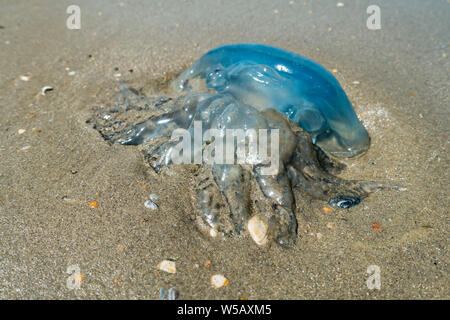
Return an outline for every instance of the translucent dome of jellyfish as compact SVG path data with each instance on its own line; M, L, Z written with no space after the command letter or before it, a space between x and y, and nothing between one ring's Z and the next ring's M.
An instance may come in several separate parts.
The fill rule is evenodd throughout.
M176 93L171 96L149 98L121 81L115 107L110 109L96 108L90 121L108 142L126 145L138 145L150 166L158 173L179 162L175 161L180 154L180 141L187 142L182 149L184 163L193 163L196 169L192 176L193 207L199 229L208 237L220 237L248 235L259 245L266 245L274 241L284 247L293 247L297 240L297 210L307 211L310 204L309 198L325 201L336 208L348 208L358 204L371 193L383 189L403 189L387 183L341 179L334 175L345 167L328 156L352 157L362 153L370 146L368 133L358 120L346 95L335 78L319 64L291 52L261 44L236 44L219 47L208 52L176 78L171 85ZM246 136L241 146L232 149L232 162L217 162L216 156L225 152L226 145L218 143L231 129L271 131L264 139L259 136L258 142L266 141L271 150L265 156L251 154L250 136ZM206 84L200 92L193 89L191 82L195 77ZM215 129L216 134L207 136L206 131ZM277 170L267 170L275 165ZM202 131L199 139L198 132L200 127Z
M334 76L318 63L296 54L277 48L259 44L237 44L219 47L210 51L203 56L192 66L183 72L173 86L179 90L183 90L188 86L189 80L198 77L205 78L208 88L214 89L220 93L232 95L239 101L250 105L259 110L274 109L282 113L310 134L314 143L330 154L339 157L351 157L361 154L369 148L370 140L368 133L359 121L345 93Z

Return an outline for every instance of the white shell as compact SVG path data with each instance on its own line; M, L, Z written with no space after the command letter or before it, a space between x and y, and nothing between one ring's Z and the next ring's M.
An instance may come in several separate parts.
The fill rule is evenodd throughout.
M267 244L268 240L268 225L265 220L258 216L254 216L248 221L247 226L248 232L249 232L253 240L259 245L263 245Z
M41 95L45 96L47 91L49 91L53 90L53 87L49 86L44 86L41 90Z
M176 265L174 261L166 260L164 260L157 265L158 269L165 272L174 274L175 272L176 274Z
M144 202L144 206L149 209L154 210L158 209L158 205L152 201L150 200L148 200Z
M216 238L218 234L218 231L216 229L212 228L209 230L209 233L212 238Z
M150 200L155 201L159 200L159 196L155 194L150 194L149 196Z
M229 282L227 278L224 276L220 274L216 274L211 277L211 285L215 288L220 288L225 286L228 285Z

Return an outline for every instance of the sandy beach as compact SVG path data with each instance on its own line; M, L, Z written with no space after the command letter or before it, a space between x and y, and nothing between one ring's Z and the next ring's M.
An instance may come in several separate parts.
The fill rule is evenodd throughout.
M161 289L175 288L180 299L449 299L449 163L450 3L446 0L376 0L381 12L381 30L368 30L366 8L375 1L282 0L220 1L181 0L147 1L106 0L90 1L0 1L0 299L159 299ZM141 152L134 146L109 145L87 121L96 106L111 107L121 79L150 96L161 94L158 90L168 81L212 48L226 44L245 42L264 43L295 52L320 63L336 76L371 136L371 147L363 156L342 161L348 166L339 176L348 179L392 182L407 187L406 191L381 191L370 196L359 205L346 210L323 211L325 202L310 200L310 210L296 213L299 224L296 248L284 249L275 244L267 247L258 247L248 235L222 240L210 240L200 235L193 220L191 173L188 169L176 168L173 175L158 175L146 166ZM66 8L74 3L81 9L81 29L68 29ZM366 283L368 266L379 266L381 289L369 289ZM213 288L209 281L214 274L224 275L230 281L223 288ZM159 262L170 259L176 262L176 273L163 272L157 268ZM150 210L143 205L151 193L158 196L158 210ZM76 269L79 288L67 286ZM44 86L51 86L53 90L40 94Z

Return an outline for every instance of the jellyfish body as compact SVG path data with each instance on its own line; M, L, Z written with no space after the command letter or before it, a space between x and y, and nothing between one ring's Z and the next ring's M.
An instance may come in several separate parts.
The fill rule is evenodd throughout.
M339 157L352 157L360 154L367 150L370 144L370 138L367 132L358 119L346 94L334 76L318 63L294 53L270 46L258 44L234 44L215 48L204 55L176 79L172 85L176 90L180 91L188 89L189 80L195 78L205 78L207 87L223 94L229 94L239 101L262 111L266 109L274 109L282 113L309 133L314 143L330 154Z

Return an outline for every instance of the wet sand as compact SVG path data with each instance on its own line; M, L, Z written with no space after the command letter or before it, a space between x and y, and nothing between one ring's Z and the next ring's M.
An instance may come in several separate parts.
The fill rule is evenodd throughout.
M381 8L382 30L370 31L366 26L368 1L343 1L344 7L337 7L338 1L77 1L81 8L81 30L66 29L66 9L70 1L6 1L0 0L0 178L0 298L121 299L159 299L160 288L176 287L180 299L350 299L446 299L450 297L449 272L448 159L449 97L449 31L450 3L446 1L376 1ZM172 176L158 175L145 166L143 157L137 148L107 144L87 122L94 106L112 105L119 78L150 94L155 84L179 71L213 47L236 42L260 42L290 50L311 58L335 73L372 137L372 146L364 156L346 161L348 167L340 176L354 179L391 181L408 187L406 192L380 191L349 210L320 211L324 203L312 200L309 212L297 212L299 238L295 248L287 250L275 245L261 249L247 236L217 242L203 238L192 221L190 171L177 168ZM381 273L381 290L368 290L366 269L371 265L379 266ZM80 269L80 289L69 290L67 268L76 264ZM156 266L164 259L176 260L177 273L170 274L159 271ZM210 278L214 274L224 274L230 283L221 289L211 289ZM143 204L151 193L159 195L157 212L146 209ZM44 96L37 94L47 85L55 88ZM98 201L98 208L89 208L92 201ZM23 81L19 76L29 74L29 81Z

